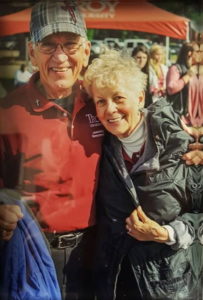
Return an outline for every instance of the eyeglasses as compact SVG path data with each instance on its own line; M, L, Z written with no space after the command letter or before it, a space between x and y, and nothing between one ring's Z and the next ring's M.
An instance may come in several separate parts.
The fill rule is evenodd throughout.
M52 42L47 41L41 42L40 42L37 44L41 53L48 54L53 54L56 50L59 44L65 54L68 55L74 55L79 49L82 45L84 43L79 44L75 42L66 42L62 44L58 43L57 44Z

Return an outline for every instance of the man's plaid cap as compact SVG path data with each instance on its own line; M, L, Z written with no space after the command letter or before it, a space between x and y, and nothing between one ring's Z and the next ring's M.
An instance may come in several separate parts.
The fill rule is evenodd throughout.
M87 37L86 32L86 26L83 18L79 10L75 1L74 0L64 1L55 1L52 0L40 2L35 5L32 10L31 17L30 26L31 42L38 42L49 35L59 32L71 32L86 38Z

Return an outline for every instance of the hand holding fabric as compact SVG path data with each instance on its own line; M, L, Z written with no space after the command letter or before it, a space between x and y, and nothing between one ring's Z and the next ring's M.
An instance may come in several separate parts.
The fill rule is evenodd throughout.
M12 237L14 229L16 228L17 224L17 223L23 216L23 215L19 206L17 205L11 205L1 204L0 207L0 238L4 240L8 240Z
M128 234L134 238L140 241L154 241L160 243L166 243L169 239L169 235L167 229L162 226L159 225L159 224L148 217L145 214L140 205L138 208L134 210L131 214L126 220L126 229L128 230Z

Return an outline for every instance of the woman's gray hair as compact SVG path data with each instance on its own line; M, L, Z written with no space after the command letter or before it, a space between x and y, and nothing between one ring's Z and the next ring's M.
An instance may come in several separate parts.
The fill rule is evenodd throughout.
M95 58L89 66L85 73L83 82L86 90L91 97L92 95L92 87L93 83L99 88L107 87L112 88L119 86L117 85L121 85L124 81L131 84L135 87L135 91L136 95L145 90L146 84L146 76L140 69L137 65L136 61L128 54L121 51L114 50L110 49L106 49L105 53L101 54L98 58Z

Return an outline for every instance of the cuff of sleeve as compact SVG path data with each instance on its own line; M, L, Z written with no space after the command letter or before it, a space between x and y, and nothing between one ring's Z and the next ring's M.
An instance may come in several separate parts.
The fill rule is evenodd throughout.
M164 244L166 244L170 246L170 245L174 245L176 242L175 236L175 232L173 228L172 227L168 225L164 225L163 227L168 231L169 237L169 241Z

